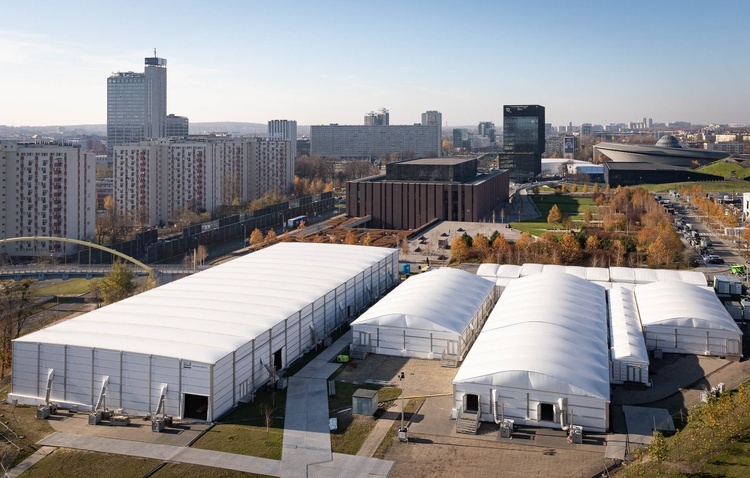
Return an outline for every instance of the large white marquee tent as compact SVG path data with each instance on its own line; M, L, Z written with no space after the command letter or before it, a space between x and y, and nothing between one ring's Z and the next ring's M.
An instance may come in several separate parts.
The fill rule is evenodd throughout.
M547 273L527 276L511 281L498 301L478 338L462 364L453 382L454 407L453 415L460 418L464 413L478 413L481 421L498 421L502 418L510 418L521 424L554 427L581 425L592 431L606 431L609 427L609 407L610 397L607 316L605 288L569 274Z
M621 384L628 382L649 384L649 357L633 290L618 285L609 290L610 328L610 339L611 379L612 383Z
M712 291L696 285L678 282L659 282L635 286L635 294L648 348L670 353L695 354L739 358L742 353L742 332L724 306Z
M352 323L353 345L367 347L369 351L379 354L434 359L440 359L447 355L461 360L473 343L496 300L495 288L492 283L468 272L450 268L441 268L436 270L410 277Z
M42 403L49 387L51 402L90 410L101 405L100 396L106 393L106 406L112 409L121 408L132 414L145 414L154 411L164 393L166 413L179 417L210 421L230 410L243 398L274 377L275 371L284 368L398 282L398 250L383 248L329 244L281 243L17 339L13 343L14 357L11 398L27 404Z

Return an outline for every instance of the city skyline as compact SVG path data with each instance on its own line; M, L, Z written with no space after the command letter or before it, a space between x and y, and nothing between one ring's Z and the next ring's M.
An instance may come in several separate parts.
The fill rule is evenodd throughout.
M501 125L503 104L540 104L546 107L548 124L631 122L646 116L657 122L728 123L750 124L750 115L740 98L748 69L734 52L743 41L742 19L750 12L750 3L729 1L714 11L721 19L721 28L708 23L705 5L697 2L635 2L605 6L591 2L476 2L460 11L450 2L414 3L383 2L368 4L334 1L268 6L264 3L228 1L213 9L195 1L152 4L136 0L131 8L75 1L62 10L54 2L38 1L33 9L15 2L3 8L9 21L0 30L0 91L5 91L0 125L102 124L106 122L106 79L117 71L142 71L143 59L155 54L170 61L168 112L189 117L191 122L229 121L263 123L276 118L289 118L301 125L361 124L364 113L383 107L389 109L392 124L418 124L422 112L435 109L443 114L443 125L466 125L488 120Z

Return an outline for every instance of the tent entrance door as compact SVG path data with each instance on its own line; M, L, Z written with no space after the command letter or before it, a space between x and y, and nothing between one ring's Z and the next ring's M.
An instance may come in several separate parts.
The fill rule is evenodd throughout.
M464 394L464 411L476 413L479 409L479 399L478 395L474 394Z
M726 354L729 355L737 355L741 354L741 350L740 341L739 340L727 339L726 348Z
M627 364L627 382L642 382L642 371L639 367L635 367Z
M184 393L184 402L183 418L207 421L208 419L208 396L196 395Z
M458 342L456 341L447 341L446 352L444 352L448 355L457 355L458 353Z
M548 403L540 403L539 406L539 421L546 421L553 422L555 421L554 404Z
M275 371L279 371L283 368L282 359L282 349L278 349L280 350L275 351L273 355L273 366Z
M359 332L358 335L358 345L366 346L370 346L370 333L364 332Z

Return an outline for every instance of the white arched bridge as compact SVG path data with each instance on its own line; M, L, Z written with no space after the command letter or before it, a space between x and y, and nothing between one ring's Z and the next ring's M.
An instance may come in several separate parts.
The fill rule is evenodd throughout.
M43 264L21 264L0 266L0 278L12 278L16 280L26 277L35 277L41 280L54 277L61 277L65 279L72 277L84 277L103 276L111 270L111 264ZM6 243L30 241L41 241L71 243L108 252L132 265L131 269L135 274L159 276L165 274L189 274L206 268L206 266L186 266L181 264L173 265L160 265L156 268L148 265L128 255L102 245L75 239L44 236L21 237L0 239L0 245Z

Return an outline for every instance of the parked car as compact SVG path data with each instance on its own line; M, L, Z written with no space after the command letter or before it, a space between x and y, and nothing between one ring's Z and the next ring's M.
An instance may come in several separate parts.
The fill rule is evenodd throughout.
M709 255L707 260L705 261L709 264L724 264L724 261L720 256L716 255Z

